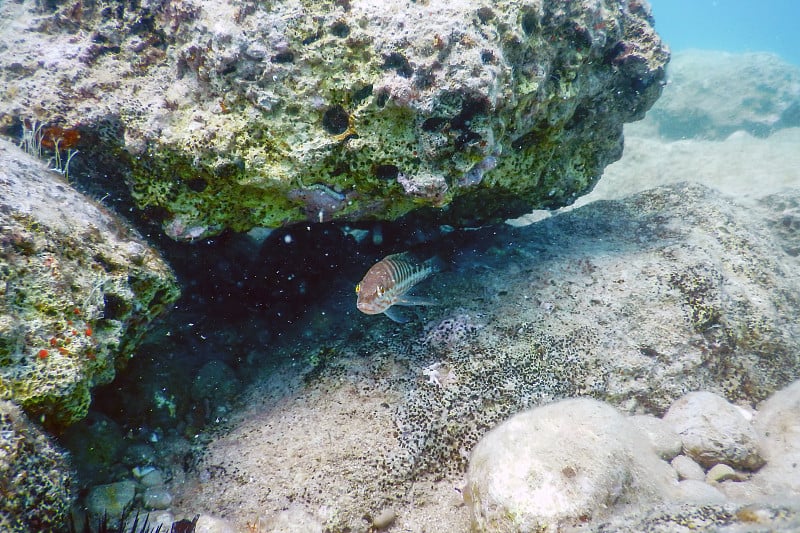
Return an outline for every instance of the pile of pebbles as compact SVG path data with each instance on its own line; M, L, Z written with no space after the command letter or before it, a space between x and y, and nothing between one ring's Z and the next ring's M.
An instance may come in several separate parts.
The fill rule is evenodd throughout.
M661 418L645 415L626 416L603 402L582 398L565 400L517 414L488 433L472 451L464 494L475 531L555 530L587 523L602 531L604 523L625 529L635 515L637 527L642 527L642 516L653 515L653 520L676 528L711 529L737 522L757 522L759 526L788 531L800 524L800 380L764 401L757 410L729 403L725 398L708 391L691 392L675 401ZM686 524L687 516L701 509L707 514L699 523Z

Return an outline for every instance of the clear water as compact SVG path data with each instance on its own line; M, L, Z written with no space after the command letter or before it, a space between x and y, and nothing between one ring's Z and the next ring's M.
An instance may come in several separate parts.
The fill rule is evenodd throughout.
M673 52L694 48L742 52L766 51L775 53L792 63L800 65L800 33L797 28L800 17L800 1L794 0L651 0L657 31L670 46Z

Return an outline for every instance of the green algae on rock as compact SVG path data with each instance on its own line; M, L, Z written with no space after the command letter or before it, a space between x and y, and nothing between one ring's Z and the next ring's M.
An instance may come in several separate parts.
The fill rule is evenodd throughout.
M164 217L165 233L178 240L196 240L231 228L276 227L300 221L394 219L425 206L444 222L459 225L522 214L533 208L558 208L592 189L606 165L622 155L622 123L641 118L660 95L668 53L653 29L649 9L641 2L506 0L487 6L477 1L384 3L370 0L308 2L293 0L243 6L224 0L105 10L105 3L73 9L70 2L39 13L33 0L1 8L25 32L11 32L13 55L0 55L0 65L13 62L17 67L0 104L0 123L12 124L36 110L39 119L97 132L100 144L80 149L120 154L135 201ZM49 47L69 48L69 52L42 63L40 54ZM119 132L100 131L111 116L119 120ZM52 97L35 88L60 86Z
M0 141L0 311L0 399L12 400L50 428L61 428L86 416L92 387L110 382L131 355L151 320L177 299L179 292L173 273L156 252L145 244L138 234L101 206L79 194L45 166L6 141Z
M32 531L60 531L67 523L74 494L72 488L73 481L66 454L56 448L45 434L36 425L32 424L17 406L7 400L0 400L0 495L0 530L9 533L26 533Z

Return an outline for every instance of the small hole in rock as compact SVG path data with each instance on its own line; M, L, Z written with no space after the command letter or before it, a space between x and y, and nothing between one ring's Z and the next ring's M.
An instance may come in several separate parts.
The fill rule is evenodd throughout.
M530 35L534 33L539 25L539 23L535 14L531 12L528 12L523 15L521 23L522 28L526 35Z
M346 110L341 105L336 105L328 108L324 114L322 122L324 128L330 135L339 135L347 131L349 124L349 116Z
M389 164L383 164L377 165L374 169L374 173L377 178L382 179L389 180L396 179L399 174L399 169L397 166Z
M294 53L287 50L274 55L271 58L271 62L280 64L291 63L294 61Z
M333 35L337 37L344 38L348 36L350 32L349 26L343 21L337 21L331 26L330 31Z

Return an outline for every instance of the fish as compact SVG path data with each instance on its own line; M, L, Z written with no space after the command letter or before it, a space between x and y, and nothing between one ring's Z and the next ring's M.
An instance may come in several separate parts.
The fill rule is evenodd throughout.
M369 315L384 314L394 321L402 323L408 321L392 306L399 305L411 306L418 305L436 305L436 301L415 297L408 294L413 287L430 276L442 270L443 262L438 256L421 262L408 252L394 254L388 255L370 268L361 281L355 288L357 296L357 308L362 312Z

